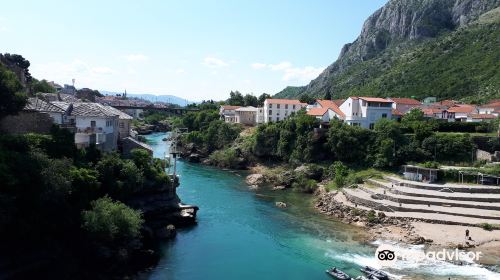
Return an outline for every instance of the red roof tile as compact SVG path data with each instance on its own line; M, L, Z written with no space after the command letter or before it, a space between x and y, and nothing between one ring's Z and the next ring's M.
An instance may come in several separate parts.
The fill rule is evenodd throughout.
M375 97L358 97L358 98L369 102L373 102L388 103L392 103L392 101L382 98L376 97Z
M342 117L345 117L345 114L341 111L339 107L334 101L330 100L319 100L319 99L315 101L318 102L322 108L329 108L333 110L336 114Z
M476 108L475 106L464 104L459 104L452 107L448 108L447 112L460 113L469 113L473 112Z
M224 106L221 106L223 110L234 110L240 108L241 106L226 105L222 105Z
M410 98L390 98L393 102L397 104L412 105L421 105L421 102L417 100Z
M323 107L319 108L311 108L307 113L308 115L315 116L322 116L327 112L329 108Z
M392 115L401 116L404 114L399 111L400 110L392 109L392 110Z
M266 99L266 101L270 104L294 104L307 105L307 103L303 103L299 101L301 100L285 99Z

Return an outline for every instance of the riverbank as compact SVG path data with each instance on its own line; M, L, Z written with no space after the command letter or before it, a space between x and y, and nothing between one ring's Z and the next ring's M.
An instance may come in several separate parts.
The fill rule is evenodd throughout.
M481 251L484 255L484 259L480 259L480 264L491 265L498 265L500 256L500 230L493 230L489 231L477 226L455 225L436 223L414 218L396 217L389 217L382 213L374 211L369 208L351 203L341 192L328 192L324 190L317 193L317 200L314 206L318 211L326 215L335 217L347 224L351 224L367 230L370 241L376 241L381 240L392 241L409 245L425 245L429 247L440 249L461 249L473 251ZM468 230L471 240L466 239L465 235Z

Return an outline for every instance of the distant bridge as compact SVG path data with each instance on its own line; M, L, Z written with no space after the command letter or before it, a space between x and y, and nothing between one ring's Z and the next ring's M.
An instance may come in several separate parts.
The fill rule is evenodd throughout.
M199 111L199 109L188 108L178 107L172 107L153 105L149 105L143 106L145 105L124 104L120 104L113 103L108 105L111 106L117 109L134 109L151 110L158 111L167 112L178 115L182 115L188 112L197 111Z

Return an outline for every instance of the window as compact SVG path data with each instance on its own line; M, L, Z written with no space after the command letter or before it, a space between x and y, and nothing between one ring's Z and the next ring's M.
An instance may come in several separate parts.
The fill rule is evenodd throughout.
M382 118L387 118L387 114L385 113L383 113L382 116Z
M278 121L281 119L278 117L275 119Z
M280 104L277 104L277 109L280 109Z
M272 104L269 104L269 108L272 108Z
M124 123L121 123L119 124L120 128L124 128Z
M270 117L268 118L269 122L272 122L272 118Z
M96 121L91 121L90 123L91 127L95 127L96 125Z
M293 105L292 108L295 109L296 109L296 105Z
M364 107L368 104L367 103L364 99L362 102L362 106Z
M374 129L374 123L370 123L369 128L370 129Z
M269 115L272 115L272 110L269 110Z
M288 104L285 104L285 109L288 109Z

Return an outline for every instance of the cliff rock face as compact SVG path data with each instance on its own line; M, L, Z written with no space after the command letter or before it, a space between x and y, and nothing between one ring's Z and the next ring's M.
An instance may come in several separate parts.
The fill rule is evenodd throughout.
M330 84L332 79L342 74L354 65L371 59L390 47L403 48L409 45L423 41L429 38L434 38L441 34L454 30L475 20L483 13L500 6L500 0L390 0L386 5L375 12L365 22L359 36L354 42L346 44L341 51L338 60L325 69L323 73L308 85L304 87L284 89L287 94L278 93L278 96L294 95L308 93L318 96L330 91L335 97L335 93L330 90Z

